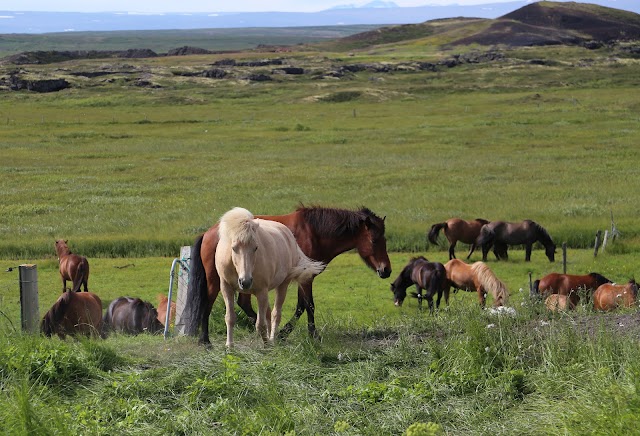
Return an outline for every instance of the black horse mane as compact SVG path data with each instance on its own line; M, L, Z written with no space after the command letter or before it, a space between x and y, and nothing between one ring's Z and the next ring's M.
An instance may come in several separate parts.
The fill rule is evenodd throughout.
M612 281L600 274L595 272L592 272L588 274L595 279L598 283L612 283Z
M491 221L481 218L476 218L475 221L477 221L483 224L487 224Z
M536 222L532 221L532 223L534 226L541 243L546 246L549 244L554 244L554 243L551 237L545 228L540 225Z
M379 227L379 230L383 235L385 230L384 221L369 209L365 207L362 207L356 211L334 208L329 208L317 206L306 207L302 205L296 210L304 215L305 220L316 232L319 236L342 236L346 235L351 236L357 234L363 221L368 218Z

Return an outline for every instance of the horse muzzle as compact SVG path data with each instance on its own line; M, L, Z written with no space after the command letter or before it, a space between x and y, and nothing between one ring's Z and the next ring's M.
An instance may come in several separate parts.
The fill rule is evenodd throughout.
M388 266L383 267L385 268L378 268L376 271L379 277L383 279L390 277L392 271L390 267Z
M251 278L239 278L238 280L238 284L241 290L247 290L251 288L253 281L253 279Z
M394 302L394 305L397 307L401 307L403 303L403 301L401 300L396 299Z

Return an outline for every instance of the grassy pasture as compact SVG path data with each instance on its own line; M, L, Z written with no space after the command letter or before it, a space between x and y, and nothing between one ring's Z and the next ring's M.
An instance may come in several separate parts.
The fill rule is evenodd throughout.
M73 88L52 95L3 91L0 106L0 271L28 261L38 264L41 314L55 301L61 288L52 244L55 238L68 238L72 249L91 258L90 289L100 295L104 304L123 294L153 301L168 288L170 259L232 206L244 206L256 213L287 213L300 202L352 208L364 205L387 218L388 243L395 276L416 252L443 263L447 256L444 246L427 247L424 234L430 225L453 216L516 220L532 218L547 228L558 244L569 243L569 273L597 271L621 283L638 274L638 147L637 60L611 57L607 51L550 48L514 50L503 62L468 64L435 72L356 73L339 80L281 76L270 83L177 76L174 72L203 69L225 56L196 56L128 61L161 88L136 88L123 72L109 80L72 77ZM508 286L516 317L495 317L478 309L476 295L459 292L436 317L419 311L413 299L399 309L393 306L388 280L379 280L353 252L339 256L317 280L314 294L322 342L307 338L304 316L289 340L265 351L242 315L236 331L238 346L231 354L224 351L223 303L217 301L211 320L213 348L203 351L190 338L124 337L115 335L104 341L63 341L19 334L19 296L16 271L0 275L0 427L10 434L349 434L631 434L638 427L639 360L636 307L617 315L594 314L586 304L572 314L550 315L528 299L529 271L534 279L562 268L536 249L529 264L517 248L507 261L488 264ZM346 63L436 59L451 52L391 45L356 53L292 53L291 58L310 72ZM591 248L595 230L609 228L611 211L623 236L595 259ZM25 68L34 76L113 66L100 60ZM294 311L295 291L290 291L284 311L285 319ZM531 59L548 59L547 65L532 65ZM258 58L268 55L255 53L233 57Z
M577 248L591 245L596 230L609 227L611 211L627 242L636 244L638 206L628 195L638 189L636 170L638 140L635 62L589 67L547 67L511 62L461 67L442 72L376 74L360 73L347 80L284 79L271 82L175 78L168 70L167 59L143 61L162 88L152 89L108 85L100 82L53 94L8 93L0 104L0 130L2 134L0 256L12 258L47 255L53 238L66 237L75 248L92 256L171 255L231 207L239 204L257 213L286 213L300 202L354 208L364 204L387 218L391 251L425 250L424 232L430 224L455 216L513 220L533 219L545 226L556 240ZM196 66L216 59L198 56Z

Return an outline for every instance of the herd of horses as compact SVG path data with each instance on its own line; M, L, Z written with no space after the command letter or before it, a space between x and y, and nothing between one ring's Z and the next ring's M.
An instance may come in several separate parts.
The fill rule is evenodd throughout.
M301 315L306 311L309 335L316 336L313 293L313 281L335 257L349 250L356 250L366 265L384 279L390 277L392 270L386 247L385 221L365 206L356 210L300 206L294 212L284 215L254 215L246 209L234 208L224 214L219 221L196 239L191 252L189 281L183 318L186 335L198 336L201 344L210 344L208 325L212 307L219 293L223 294L227 332L227 347L233 347L233 331L236 320L235 300L251 321L265 344L272 344L277 336L284 338L292 331ZM548 232L536 222L528 220L517 223L479 219L469 221L454 218L432 225L427 235L429 241L435 245L441 229L449 242L449 260L446 264L431 262L423 256L411 258L390 286L395 304L401 306L411 285L417 289L412 295L417 298L421 309L423 299L427 300L430 312L439 307L442 295L448 305L450 289L477 292L480 307L485 307L487 294L492 294L494 307L508 305L509 293L505 285L486 264L488 252L492 249L497 260L508 260L508 246L521 245L525 246L525 260L530 261L533 245L537 242L543 245L549 261L555 261L556 246ZM101 299L88 291L89 266L85 257L71 253L65 241L55 241L64 292L43 319L41 329L46 335L75 333L106 335L111 331L133 334L162 331L168 303L165 296L156 310L152 305L137 298L121 297L111 302L103 316ZM617 285L596 272L581 276L552 273L534 282L533 290L544 299L548 310L569 310L575 308L581 299L592 300L595 310L606 310L632 306L637 298L638 287L634 280L624 285ZM278 331L288 285L293 281L298 282L298 298L294 316ZM476 248L481 247L483 261L468 264L454 257L457 241L470 245L469 258ZM273 310L269 305L268 291L276 289ZM251 295L256 297L259 312L253 311ZM66 280L72 281L71 292L66 292Z

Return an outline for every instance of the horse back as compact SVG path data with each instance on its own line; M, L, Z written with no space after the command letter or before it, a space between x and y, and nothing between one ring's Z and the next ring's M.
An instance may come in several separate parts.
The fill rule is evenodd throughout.
M447 238L450 242L453 240L458 240L464 243L470 244L474 243L480 234L482 226L488 223L488 221L483 219L477 219L468 221L458 218L452 218L446 221L447 226L444 228L444 232Z
M631 283L620 285L609 283L605 283L597 288L593 295L594 305L594 309L599 310L606 311L615 309L620 306L625 307L632 307L635 303L637 288L634 289Z
M92 293L68 293L64 292L59 298L46 315L41 328L45 334L50 335L57 332L62 338L66 334L74 334L78 333L88 335L98 335L101 329L102 317L102 306L100 298L96 295Z

